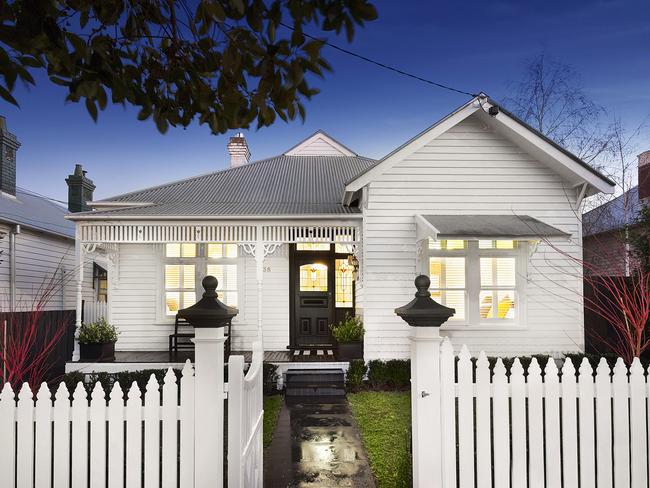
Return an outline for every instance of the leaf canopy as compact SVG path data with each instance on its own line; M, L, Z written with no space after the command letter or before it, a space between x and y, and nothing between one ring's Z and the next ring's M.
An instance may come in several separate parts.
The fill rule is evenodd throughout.
M258 127L271 125L278 117L285 121L305 117L304 102L320 92L308 81L311 74L320 77L332 68L322 55L323 42L314 40L303 34L305 27L346 36L350 42L357 27L377 18L376 8L366 0L1 0L0 5L0 97L10 103L19 105L13 94L17 78L30 86L36 83L29 71L44 70L51 82L67 88L67 101L83 102L94 121L109 102L138 107L138 120L152 119L163 134L170 125L186 127L195 120L208 125L213 134L248 127L255 122Z

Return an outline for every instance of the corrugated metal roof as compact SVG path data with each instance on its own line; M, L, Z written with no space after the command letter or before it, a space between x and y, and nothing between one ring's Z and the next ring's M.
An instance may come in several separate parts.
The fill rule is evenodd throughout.
M75 225L63 217L68 214L67 209L48 199L18 188L15 197L4 194L0 195L0 220L8 223L21 225L44 232L50 233L69 238L75 238Z
M421 215L425 220L437 230L439 239L448 238L482 238L487 239L492 238L533 239L540 237L567 237L571 235L528 215Z
M246 202L171 202L167 203L105 210L73 215L98 216L122 216L126 217L141 216L145 217L160 216L199 216L203 217L218 216L242 216L265 215L322 215L326 214L339 215L347 215L360 213L357 208L349 207L339 204L286 203Z
M374 164L374 160L360 157L298 156L282 155L237 167L224 170L105 199L99 202L147 202L153 205L73 214L72 218L92 216L127 216L238 215L291 215L350 214L358 211L341 204L345 181Z
M638 187L637 185L623 194L591 210L583 215L583 236L588 236L623 229L625 226L634 224L637 219L642 208L642 203L639 198Z

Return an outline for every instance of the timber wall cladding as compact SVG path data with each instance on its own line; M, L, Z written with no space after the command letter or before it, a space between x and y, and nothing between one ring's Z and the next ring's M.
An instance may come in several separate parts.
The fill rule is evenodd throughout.
M365 339L367 359L409 357L408 330L393 312L395 307L412 299L412 279L424 269L416 269L416 230L413 214L452 214L462 218L462 214L517 214L535 217L572 235L572 241L552 240L554 248L541 242L528 262L528 280L525 324L520 327L488 327L472 324L464 328L448 325L444 333L456 342L465 343L474 351L484 349L492 355L508 355L574 351L583 343L581 280L573 272L563 272L569 261L562 252L580 259L580 223L574 209L575 191L564 188L564 183L558 175L504 137L485 129L481 121L471 116L374 179L369 186L367 207L364 211L364 294L363 313L367 331Z

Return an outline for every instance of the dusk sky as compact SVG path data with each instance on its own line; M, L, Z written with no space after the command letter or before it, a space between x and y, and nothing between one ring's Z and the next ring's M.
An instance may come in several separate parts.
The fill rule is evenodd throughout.
M376 1L380 19L359 30L351 45L330 35L329 40L356 52L420 76L471 92L484 91L499 101L508 95L508 85L520 78L525 60L541 53L574 67L581 75L587 94L607 109L609 117L619 116L627 127L634 128L650 117L650 0L575 1L510 1L494 2ZM36 88L18 90L19 109L2 102L0 113L7 117L9 128L23 144L18 153L18 185L63 200L68 196L64 178L80 162L96 185L95 199L224 168L229 164L226 146L230 134L213 136L206 126L170 129L166 135L159 134L152 121L137 122L135 110L113 105L100 114L98 122L94 123L81 104L64 104L64 92L41 78ZM313 84L323 91L306 105L307 121L280 122L269 128L245 131L254 160L280 154L320 127L359 154L378 159L469 99L465 96L452 93L380 68L326 47L323 51L335 70ZM646 126L637 141L639 150L650 149L650 126Z

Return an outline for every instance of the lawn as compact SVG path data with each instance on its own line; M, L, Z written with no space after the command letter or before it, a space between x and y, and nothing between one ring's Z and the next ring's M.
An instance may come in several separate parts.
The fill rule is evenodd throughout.
M271 443L276 426L283 399L281 395L275 395L271 396L265 396L263 402L264 413L263 426L263 445L266 449Z
M359 426L364 446L368 454L371 467L377 480L378 488L398 488L411 486L410 433L410 392L361 392L348 395L348 400L355 418Z

